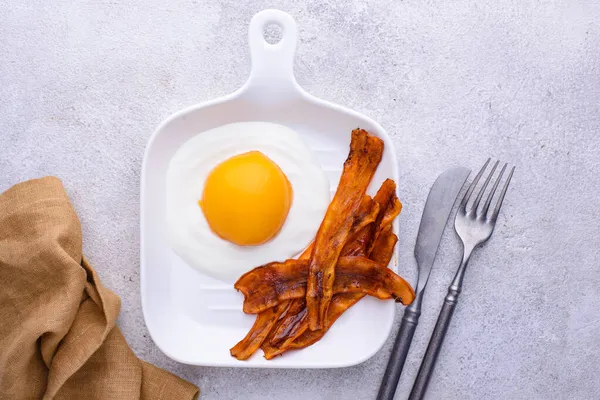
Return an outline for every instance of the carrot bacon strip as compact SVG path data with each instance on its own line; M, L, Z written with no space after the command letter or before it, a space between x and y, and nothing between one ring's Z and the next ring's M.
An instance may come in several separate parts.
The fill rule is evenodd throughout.
M278 345L285 341L289 336L294 334L293 332L299 321L303 319L306 314L306 304L304 298L300 298L294 300L283 318L279 321L277 325L272 331L272 333L269 338L269 343L273 345Z
M340 256L367 256L366 250L371 234L371 225L377 218L380 213L380 204L366 195L362 203L355 221L351 229L349 237L341 252Z
M256 268L245 274L236 282L235 287L243 293L245 297L243 308L244 312L253 314L259 313L284 301L305 296L308 273L306 260L288 260L283 263L272 263ZM338 261L336 268L336 279L331 293L360 292L382 299L394 299L405 304L410 304L414 297L414 291L406 281L389 269L373 261L363 257L341 257Z
M264 353L265 359L271 359L281 354L289 349L293 342L307 331L308 327L308 318L305 299L301 298L292 300L289 310L285 313L285 317L281 318L271 332L261 347ZM348 242L344 247L341 254L343 256L366 256L366 244L369 233L368 225L374 222L380 212L380 205L369 196L365 195L354 218L350 232ZM312 243L298 259L305 259L307 254L309 258L312 247ZM350 294L343 294L339 296L352 295Z
M374 244L370 259L383 266L387 266L392 258L395 246L399 238L393 233L391 224L382 230Z
M270 340L265 340L262 345L261 347L262 351L263 349L264 357L268 360L272 359L281 354L287 350L287 348L280 347L273 345L268 341Z
M369 256L373 250L373 247L381 231L393 222L394 218L401 212L401 206L398 208L399 201L396 195L396 185L394 181L390 179L386 179L383 183L373 199L380 206L380 210L373 224L370 225L370 234L366 252Z
M322 329L313 331L308 329L308 322L306 322L306 328L303 333L290 343L287 344L287 348L280 352L280 354L289 349L299 349L307 347L315 343L321 339L337 319L347 310L363 298L366 295L362 293L344 293L334 295L329 307L327 314L326 325Z
M261 347L264 353L265 359L271 359L287 350L292 342L298 337L302 335L308 328L307 316L307 312L304 299L297 299L293 301L300 301L302 305L302 308L297 310L291 310L285 316L271 332Z
M302 333L296 330L300 327L298 321L306 319L306 303L304 298L289 300L289 307L285 308L278 308L277 312L273 313L270 308L258 314L258 318L265 313L275 320L262 344L260 345L267 359L271 359L285 350L280 351L276 345L283 342L284 344L288 341L292 341ZM309 260L315 242L312 242L297 259L301 260ZM263 328L255 323L248 334L257 334ZM290 347L287 344L285 348ZM256 351L257 348L252 350Z
M340 293L333 296L327 314L325 328L314 331L309 330L306 309L303 304L300 309L290 307L286 314L284 319L280 320L277 327L270 332L273 337L270 341L270 346L263 346L265 358L269 360L289 349L296 349L306 347L320 340L334 323L344 312L367 295L363 293ZM398 238L394 233L391 225L387 225L380 234L376 241L371 254L371 259L381 265L388 265L391 261ZM304 304L304 299L298 299L293 301L301 300Z
M315 343L320 340L334 323L344 312L366 296L364 293L342 293L335 294L329 307L324 328L314 331L308 330L308 321L299 319L297 325L291 329L303 333L290 338L282 343L278 348L270 349L269 357L265 356L270 359L291 349L299 349L307 347ZM382 265L388 265L392 257L397 237L392 231L389 225L380 235L374 246L372 254L372 259Z
M394 196L391 200L389 205L384 214L380 226L380 232L385 228L392 225L394 220L400 213L402 209L402 205L398 198ZM376 236L375 240L378 238Z
M259 313L284 301L301 298L306 295L306 287L308 271L308 260L298 260L290 259L282 263L278 262L269 263L263 266L257 267L247 272L239 278L234 285L234 288L242 292L245 298L243 306L243 312L252 314Z
M370 235L370 227L365 227L358 233L353 241L346 244L343 249L340 255L341 257L346 256L358 256L367 257L366 247L369 241Z
M333 324L344 312L366 296L364 293L340 293L334 295L328 310L325 327L322 329L314 331L308 330L308 322L300 320L295 328L296 332L303 332L302 334L281 344L276 354L277 355L281 354L289 349L298 349L310 346L322 338ZM379 236L373 248L371 258L381 265L388 265L393 255L395 245L397 241L397 236L392 232L391 225L388 225Z
M349 155L344 164L343 170L337 190L317 233L309 265L308 282L306 292L306 300L308 312L309 328L315 330L322 328L326 312L333 295L333 289L335 278L335 268L337 260L348 237L353 221L353 217L359 208L367 188L382 157L383 149L383 142L379 139L368 134L365 130L357 129L352 132Z
M273 328L278 319L279 315L289 307L289 302L283 302L274 307L263 312L258 315L253 326L246 336L232 348L230 350L230 354L234 357L240 360L246 360L259 348Z
M298 259L303 260L309 260L314 246L314 242L311 242L309 246L304 250L298 258Z
M289 307L285 312L285 316L282 316L272 331L269 338L269 342L275 345L285 340L289 337L294 334L294 329L300 319L306 319L306 302L304 298L292 299ZM308 260L312 251L313 243L300 255L299 260Z
M356 240L359 234L363 232L365 228L374 222L380 213L380 204L369 196L365 195L355 216L344 247L340 255L344 255L344 248Z
M393 233L391 223L401 210L396 194L396 188L394 182L386 179L373 200L381 206L379 213L382 215L376 218L374 229L370 226L365 227L358 238L345 246L342 255L352 255L347 253L357 248L366 251L366 242L374 235L378 235L373 245L370 258L383 266L387 266L391 260L398 237ZM299 320L295 332L304 332L300 335L289 338L277 348L269 349L269 357L265 354L268 359L292 349L299 349L310 346L321 339L337 319L348 309L358 302L366 295L362 293L342 293L334 295L329 307L324 328L314 331L308 330L308 320ZM362 236L362 242L358 247L352 246L361 240ZM388 217L393 215L393 219Z

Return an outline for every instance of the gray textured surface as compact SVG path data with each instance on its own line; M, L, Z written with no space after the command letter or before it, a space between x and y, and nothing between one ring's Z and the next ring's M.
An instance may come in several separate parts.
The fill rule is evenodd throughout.
M429 399L599 399L600 385L597 370L600 359L600 106L600 3L593 1L494 0L472 1L352 1L342 5L332 1L259 1L241 6L238 1L79 1L1 1L0 7L0 190L25 179L52 173L62 178L82 220L86 253L107 286L123 298L120 326L137 355L200 385L203 399L373 399L387 360L392 339L372 359L356 367L328 371L219 369L183 366L164 357L148 336L140 309L138 207L140 165L146 140L162 119L183 107L231 92L243 83L250 69L246 38L248 21L255 12L272 5L289 12L298 20L300 40L296 64L297 81L313 94L363 112L379 121L393 136L400 163L400 195L406 207L401 215L400 264L409 278L415 277L412 249L427 190L439 172L455 163L477 168L488 155L515 161L518 169L494 238L475 254L466 277L465 289L429 392ZM453 232L446 232L424 305L425 310L397 397L407 396L444 294L459 257L459 247Z

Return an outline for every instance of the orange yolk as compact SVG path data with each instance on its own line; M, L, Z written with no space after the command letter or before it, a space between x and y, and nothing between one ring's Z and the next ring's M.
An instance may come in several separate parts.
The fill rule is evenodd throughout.
M276 236L286 220L291 205L293 194L288 179L278 165L259 151L251 151L233 157L216 166L210 173L205 183L203 194L199 204L211 229L220 237L235 244L243 246L261 245Z

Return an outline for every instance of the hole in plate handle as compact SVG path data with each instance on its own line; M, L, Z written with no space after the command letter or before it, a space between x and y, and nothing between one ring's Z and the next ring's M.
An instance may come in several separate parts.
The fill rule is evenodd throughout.
M283 30L282 26L278 23L274 22L269 22L264 25L263 32L263 37L266 42L272 45L279 43L282 39L283 34Z
M268 9L255 14L250 21L249 30L249 43L252 67L249 78L243 89L244 95L262 103L287 101L291 98L300 94L301 90L296 82L293 71L294 57L297 39L297 30L296 23L292 16L282 11L273 9Z

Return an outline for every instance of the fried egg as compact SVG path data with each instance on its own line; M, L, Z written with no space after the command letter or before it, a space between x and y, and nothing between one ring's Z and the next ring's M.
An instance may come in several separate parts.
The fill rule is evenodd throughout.
M224 125L199 134L185 142L172 157L167 173L167 221L169 242L175 253L191 266L212 277L231 283L244 273L257 266L294 257L312 241L324 216L330 200L329 182L313 155L294 130L278 124L262 122L245 122Z

